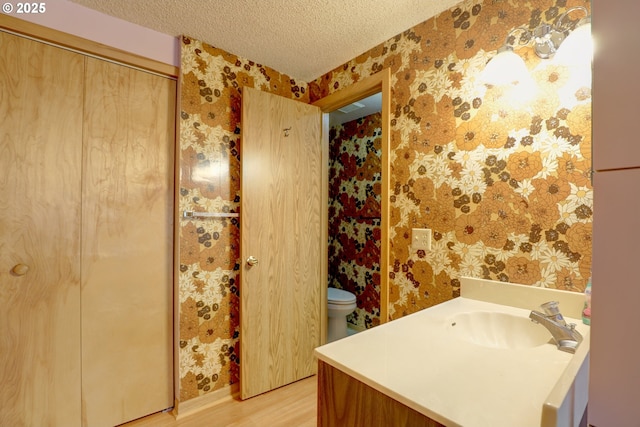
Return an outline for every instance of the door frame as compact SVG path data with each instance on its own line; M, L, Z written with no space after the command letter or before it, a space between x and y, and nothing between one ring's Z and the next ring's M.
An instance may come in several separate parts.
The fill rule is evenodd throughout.
M377 93L382 92L381 133L381 237L380 260L380 324L388 322L389 288L388 261L389 245L389 190L390 168L389 156L390 152L390 87L391 73L388 67L379 72L312 103L320 108L322 112L322 145L323 167L322 171L323 201L323 242L322 271L324 283L321 290L321 301L327 302L328 260L328 187L329 146L329 113L357 101ZM327 309L326 304L322 304L321 315L321 332L322 344L326 343L327 323Z

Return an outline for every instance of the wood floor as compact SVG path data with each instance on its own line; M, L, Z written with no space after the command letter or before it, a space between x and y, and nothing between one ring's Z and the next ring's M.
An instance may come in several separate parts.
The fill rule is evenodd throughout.
M227 401L208 409L178 420L168 413L159 413L122 425L121 427L266 427L317 427L317 379L316 375L244 401L236 400Z

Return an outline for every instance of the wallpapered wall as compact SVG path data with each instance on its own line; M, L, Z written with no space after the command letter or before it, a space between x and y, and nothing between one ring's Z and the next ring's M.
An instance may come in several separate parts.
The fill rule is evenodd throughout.
M309 84L312 102L388 66L392 70L390 211L390 317L397 318L459 295L459 276L471 276L582 292L590 273L592 248L591 128L591 94L589 70L557 66L553 60L539 61L531 49L519 49L533 75L532 87L487 88L479 79L485 63L504 42L510 29L524 25L533 29L542 22L552 22L570 6L590 6L583 0L497 1L467 1L387 41ZM432 252L410 252L410 237L413 226L433 229ZM569 16L573 21L585 16L577 11Z
M588 0L469 0L400 34L306 85L268 68L185 37L182 43L180 145L180 210L238 210L239 198L240 87L250 86L309 103L387 67L392 70L391 123L390 314L394 319L459 295L459 276L466 275L582 292L591 268L592 188L590 183L591 103L590 80L578 77L588 70L556 66L552 60L539 61L528 47L520 50L536 82L527 94L519 88L486 88L478 79L484 66L512 28L554 21L568 7L579 5L590 9ZM179 288L180 348L179 352L180 400L184 401L238 381L238 223L234 220L181 221L180 230L180 267ZM409 252L411 227L426 227L434 229L432 252Z
M240 201L240 161L239 152L241 107L241 89L248 86L305 102L309 101L305 82L300 85L292 79L276 71L187 37L183 37L181 55L179 140L180 138L180 211L238 212ZM239 377L238 350L239 322L239 224L236 218L228 219L183 220L180 224L179 272L179 315L180 321L179 352L180 402L238 382Z
M356 295L357 309L348 317L348 321L359 331L380 324L380 255L381 139L381 113L376 113L331 128L329 138L329 215L328 278L329 286L349 291Z

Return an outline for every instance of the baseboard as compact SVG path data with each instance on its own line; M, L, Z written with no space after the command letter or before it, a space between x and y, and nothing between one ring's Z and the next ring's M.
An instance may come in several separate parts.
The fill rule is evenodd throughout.
M198 412L212 407L224 402L230 401L239 395L239 387L237 383L231 385L192 399L188 400L184 402L180 402L176 399L172 413L177 420L188 416Z

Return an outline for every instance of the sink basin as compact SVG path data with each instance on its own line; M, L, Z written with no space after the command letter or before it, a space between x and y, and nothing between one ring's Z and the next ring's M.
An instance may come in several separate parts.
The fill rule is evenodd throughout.
M587 407L588 391L590 328L579 320L585 297L577 292L461 277L461 296L318 348L315 352L319 359L394 400L443 425L472 427L557 427L578 426ZM567 322L574 323L584 339L574 354L558 350L548 329L529 320L530 310L548 301L558 301Z
M521 349L537 347L548 343L553 339L547 329L531 322L529 318L499 312L477 311L460 313L450 318L446 323L447 330L457 338L485 347L504 349Z

